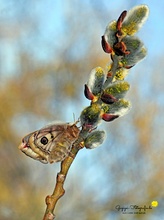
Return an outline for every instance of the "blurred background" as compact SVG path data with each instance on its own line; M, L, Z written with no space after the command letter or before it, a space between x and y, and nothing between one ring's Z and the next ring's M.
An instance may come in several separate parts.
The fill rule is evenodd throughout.
M138 34L145 44L148 50L148 55L143 61L132 68L126 80L130 83L131 89L127 97L131 102L133 107L129 114L111 123L102 123L100 128L106 130L107 138L104 144L95 150L81 150L71 167L65 185L66 193L57 206L56 215L59 220L111 220L138 219L161 220L164 215L164 139L163 135L164 127L164 81L163 72L164 66L163 57L164 45L163 41L164 25L162 25L164 2L141 0L132 1L120 0L111 1L107 0L86 0L82 1L74 0L7 0L0 0L0 220L41 220L45 210L45 197L53 191L56 175L59 170L60 164L44 165L24 155L17 148L24 136L30 132L40 128L53 120L68 122L74 122L73 115L78 118L82 109L90 104L83 95L83 88L92 69L98 66L104 67L109 61L109 56L103 52L100 42L102 36L109 21L117 19L123 10L127 10L138 4L147 4L151 10L148 20ZM146 211L146 214L123 214L114 207L118 205L125 207L130 205L149 206L152 201L158 201L158 207Z

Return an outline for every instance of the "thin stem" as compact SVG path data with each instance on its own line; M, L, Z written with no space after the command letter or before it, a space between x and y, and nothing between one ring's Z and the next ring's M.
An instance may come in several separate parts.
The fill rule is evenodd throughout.
M52 220L55 218L54 211L57 203L59 199L63 196L65 192L64 187L64 183L66 179L67 174L71 165L80 149L82 149L84 146L82 140L83 140L82 137L79 136L78 140L75 142L68 157L65 158L61 163L61 167L60 171L57 175L56 180L56 184L53 192L52 195L48 195L46 198L46 206L47 204L46 210L44 215L43 220Z
M115 75L119 65L118 62L119 64L119 60L117 55L113 55L113 64L111 70L110 70L112 74L112 76L107 78L107 79L104 84L103 88L105 89L109 84L110 83L111 83Z

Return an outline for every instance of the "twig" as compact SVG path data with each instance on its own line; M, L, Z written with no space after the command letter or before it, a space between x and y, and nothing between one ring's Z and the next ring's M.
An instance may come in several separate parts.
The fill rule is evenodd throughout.
M84 146L82 136L79 136L78 140L75 142L69 155L69 156L64 159L61 163L61 167L60 171L57 175L56 180L56 184L53 192L52 195L48 195L46 198L46 206L47 204L46 210L44 215L43 220L51 220L55 219L55 216L54 211L57 203L59 199L63 196L65 192L64 187L64 183L66 179L67 174L71 165L75 158L79 150L83 148Z
M113 60L112 67L110 71L112 73L111 77L108 77L104 84L104 90L109 84L110 83L111 83L114 77L116 72L119 67L119 61L118 56L114 55L113 56Z

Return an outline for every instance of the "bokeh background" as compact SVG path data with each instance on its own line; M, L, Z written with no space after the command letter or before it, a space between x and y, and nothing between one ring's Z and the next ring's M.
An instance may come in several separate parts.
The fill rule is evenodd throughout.
M129 114L111 123L102 123L101 128L106 130L107 138L104 144L95 150L81 150L71 167L65 184L66 194L58 203L56 213L58 220L114 220L137 219L161 220L164 215L164 121L163 113L164 109L164 49L163 36L164 32L163 17L164 1L135 0L137 1L117 0L113 1L107 0L86 0L82 1L74 0L7 0L0 0L0 220L41 220L45 210L45 197L53 191L56 175L59 170L59 163L51 165L44 165L22 154L17 148L23 136L32 131L41 127L54 120L68 122L74 121L73 114L78 118L83 108L90 103L83 96L83 87L92 68L99 66L104 67L109 61L109 57L101 48L100 39L108 22L117 18L123 10L127 10L138 4L147 4L150 9L150 14L147 22L138 34L148 49L148 55L143 61L130 70L127 80L131 85L131 89L127 97L132 103L133 107ZM123 214L115 209L116 205L126 207L130 205L149 206L152 201L158 201L158 207L146 211L146 214Z

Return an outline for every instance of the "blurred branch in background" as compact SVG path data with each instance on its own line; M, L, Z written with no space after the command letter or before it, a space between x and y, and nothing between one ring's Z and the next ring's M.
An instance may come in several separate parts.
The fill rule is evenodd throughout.
M56 166L43 166L19 154L17 147L22 136L52 120L59 119L71 121L73 112L78 116L81 108L87 105L83 100L80 91L81 83L86 81L86 77L92 68L98 64L104 66L108 59L101 50L100 39L107 21L125 9L134 6L124 0L110 4L105 0L95 9L92 2L67 1L65 5L58 1L16 1L1 1L0 16L0 117L1 124L0 129L0 219L8 220L29 219L41 219L44 209L43 202L40 198L44 198L52 189L54 180L50 173ZM132 85L130 97L133 107L129 115L110 125L104 125L108 135L108 139L104 145L94 151L82 151L72 167L66 184L67 192L57 213L59 219L84 219L89 220L126 219L127 217L116 211L114 206L135 203L148 205L155 199L161 204L155 209L144 215L144 219L160 219L163 213L164 194L163 177L163 148L164 144L163 133L164 122L162 115L164 110L163 95L163 87L164 81L162 73L163 61L161 57L163 56L161 33L164 28L158 26L157 18L161 15L162 1L159 5L148 2L151 13L148 23L144 28L144 33L157 33L150 36L145 35L146 41L142 38L149 50L149 57L134 69L128 79ZM69 100L71 108L66 111L65 100ZM159 42L160 49L154 46L154 42ZM59 80L62 90L58 87ZM136 220L142 216L135 216ZM77 185L76 179L80 179ZM102 17L100 11L104 12ZM72 214L69 209L74 210ZM87 185L83 184L87 181Z

